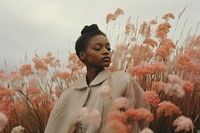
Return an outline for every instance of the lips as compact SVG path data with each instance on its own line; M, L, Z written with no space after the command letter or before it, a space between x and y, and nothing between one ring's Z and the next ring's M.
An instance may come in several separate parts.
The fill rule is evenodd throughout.
M111 58L109 57L104 57L100 60L104 61L109 62L111 61Z

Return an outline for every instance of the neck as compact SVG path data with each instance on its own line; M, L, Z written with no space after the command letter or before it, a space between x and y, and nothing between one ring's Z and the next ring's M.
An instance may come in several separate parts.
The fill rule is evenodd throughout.
M90 68L87 67L87 73L86 78L88 86L94 78L105 68L98 69Z

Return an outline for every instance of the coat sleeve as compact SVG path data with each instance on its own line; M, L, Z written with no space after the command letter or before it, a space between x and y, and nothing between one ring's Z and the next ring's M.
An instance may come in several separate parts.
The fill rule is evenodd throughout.
M144 90L143 90L130 74L130 73L123 72L121 71L117 71L119 72L115 72L112 74L111 83L111 88L113 88L113 97L115 98L120 97L124 97L128 99L130 108L138 109L139 108L145 108L149 110L150 110L150 105L144 100L143 99ZM143 129L144 128L149 126L148 122L145 120L140 120L142 121L134 122L133 123L134 131L131 132L135 132L134 133L139 131Z
M50 116L47 123L45 130L45 132L43 133L53 133L60 132L58 131L62 128L59 126L62 126L62 122L64 121L65 115L64 117L65 113L64 111L66 110L64 108L68 106L66 106L67 102L66 102L68 97L67 93L68 94L65 90L65 93L64 91L56 102L54 107L50 114Z
M128 74L128 78L130 81L129 80L128 85L125 93L125 97L129 99L130 103L130 107L132 107L136 109L140 108L144 108L150 110L150 106L149 103L147 103L146 99L145 101L143 97L144 91L134 79L130 74ZM138 122L140 129L140 130L144 129L144 128L149 126L149 124L146 120L142 120Z

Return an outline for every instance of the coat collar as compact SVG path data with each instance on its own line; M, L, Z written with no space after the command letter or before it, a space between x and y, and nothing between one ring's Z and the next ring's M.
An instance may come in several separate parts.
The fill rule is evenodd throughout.
M101 83L107 79L111 72L108 70L105 69L101 71L93 80L89 85L90 86L95 86ZM88 87L86 80L86 76L82 76L84 77L81 77L77 80L75 81L74 86L75 89L83 89Z

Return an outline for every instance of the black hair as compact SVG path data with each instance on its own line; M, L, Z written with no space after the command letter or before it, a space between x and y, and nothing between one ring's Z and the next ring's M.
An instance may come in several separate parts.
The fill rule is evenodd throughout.
M106 34L101 31L98 27L97 24L93 24L88 26L87 24L83 29L82 28L81 35L77 40L75 44L75 48L77 56L80 58L79 55L80 51L85 51L86 47L88 43L91 38L97 35L102 35L106 37Z

